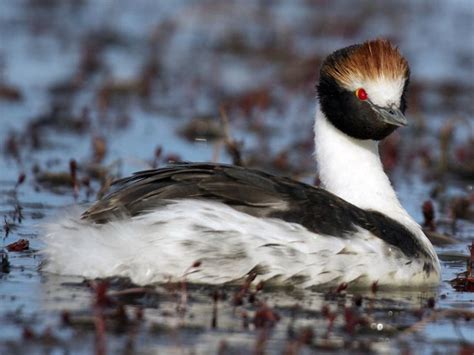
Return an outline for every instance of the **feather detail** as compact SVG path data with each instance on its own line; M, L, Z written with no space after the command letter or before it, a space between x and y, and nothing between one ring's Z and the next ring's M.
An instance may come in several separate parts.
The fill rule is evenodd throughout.
M388 41L383 39L377 39L358 45L351 46L335 52L327 58L322 67L321 72L326 75L328 75L338 81L340 85L348 89L352 90L355 82L357 83L371 81L377 81L381 79L397 81L399 80L404 81L409 77L409 68L408 63L404 57L400 54L399 50Z

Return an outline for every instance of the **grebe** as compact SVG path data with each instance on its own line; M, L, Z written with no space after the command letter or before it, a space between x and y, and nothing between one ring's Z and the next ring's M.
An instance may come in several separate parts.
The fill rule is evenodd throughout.
M392 287L434 286L439 282L440 265L433 247L418 225L401 206L381 163L378 152L378 142L399 127L407 124L404 114L406 106L405 96L409 78L409 66L397 49L385 40L378 39L338 50L327 57L321 68L318 89L319 106L315 120L315 152L323 188L314 187L285 177L274 176L258 170L223 164L205 163L182 163L159 169L143 171L115 182L113 191L82 214L81 218L70 216L45 227L46 271L89 277L125 276L140 284L178 280L194 261L201 260L201 267L186 276L190 282L219 284L237 281L254 271L259 279L276 284L323 287L344 284L365 287L377 282L379 286Z

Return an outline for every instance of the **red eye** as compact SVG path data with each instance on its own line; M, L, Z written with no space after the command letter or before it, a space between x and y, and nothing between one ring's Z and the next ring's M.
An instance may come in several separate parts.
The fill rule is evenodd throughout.
M368 98L367 92L362 88L358 88L360 89L357 89L355 93L358 98L363 101L367 100Z

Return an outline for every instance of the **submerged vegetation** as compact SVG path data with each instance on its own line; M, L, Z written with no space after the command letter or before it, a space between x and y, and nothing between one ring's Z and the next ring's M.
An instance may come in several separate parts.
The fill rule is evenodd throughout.
M473 46L474 11L469 1L452 3L424 1L399 6L398 1L375 2L277 2L159 1L28 1L0 3L0 108L2 115L0 170L0 208L4 239L0 251L0 353L140 353L164 352L228 353L383 352L452 352L467 354L474 353L473 270L474 207ZM63 209L91 202L105 194L114 179L142 169L159 167L174 161L221 161L259 168L314 184L319 183L312 156L313 142L314 87L321 61L331 50L376 36L385 36L397 42L413 68L408 107L410 127L389 137L381 146L382 159L404 205L422 226L436 247L442 263L442 284L435 290L380 290L376 283L368 293L348 289L344 283L331 290L278 289L254 281L252 273L238 285L215 287L187 283L188 272L198 272L202 262L196 260L180 278L161 285L138 286L125 279L89 280L41 273L42 258L38 224L61 214Z

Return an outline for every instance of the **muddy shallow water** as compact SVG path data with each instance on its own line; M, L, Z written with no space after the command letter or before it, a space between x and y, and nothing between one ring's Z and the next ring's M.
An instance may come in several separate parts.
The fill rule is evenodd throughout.
M448 282L465 269L469 245L474 238L474 85L474 11L470 1L444 2L432 1L408 2L388 1L378 5L371 2L244 2L146 1L24 1L0 2L0 105L2 154L0 158L0 209L3 227L3 264L0 274L0 352L5 354L42 353L264 353L362 352L391 353L474 352L474 293L455 291ZM312 183L317 181L313 158L312 125L317 71L323 57L336 48L381 35L396 41L410 62L412 74L408 115L411 126L394 134L382 146L383 160L404 206L417 221L424 223L422 205L429 200L434 208L436 232L453 242L436 247L442 262L442 282L436 290L370 291L275 289L249 282L235 287L194 286L183 282L143 288L124 280L91 281L41 272L40 224L57 217L65 209L93 201L113 178L176 160L233 162L240 158L244 165L254 166ZM27 240L30 246L19 251L6 251L6 246L21 239Z

